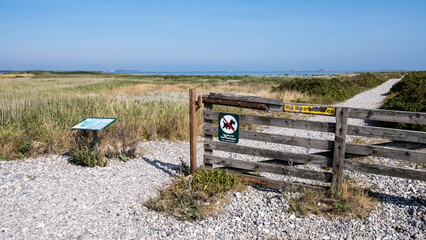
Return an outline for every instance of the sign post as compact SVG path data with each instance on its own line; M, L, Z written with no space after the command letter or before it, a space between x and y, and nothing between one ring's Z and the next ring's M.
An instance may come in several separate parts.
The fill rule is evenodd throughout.
M219 120L218 137L219 141L230 143L238 143L239 141L239 115L235 114L223 113L219 113L219 115L218 122Z
M118 119L114 118L87 118L82 121L76 124L69 129L74 130L85 130L92 131L93 135L93 148L95 153L98 153L98 144L99 146L97 132L102 130L106 128L106 127L110 125Z

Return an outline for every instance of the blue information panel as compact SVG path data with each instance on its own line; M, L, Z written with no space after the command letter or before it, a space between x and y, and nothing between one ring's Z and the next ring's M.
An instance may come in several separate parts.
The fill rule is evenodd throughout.
M87 118L82 121L78 123L69 129L76 130L88 130L97 131L102 130L117 120L116 118Z

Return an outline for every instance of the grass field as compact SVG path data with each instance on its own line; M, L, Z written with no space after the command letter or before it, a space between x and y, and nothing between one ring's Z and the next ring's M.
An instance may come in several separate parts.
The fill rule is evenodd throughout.
M219 76L174 76L152 75L117 75L94 72L25 72L17 74L4 74L0 76L0 159L14 159L34 155L52 153L63 154L76 146L75 138L76 132L69 130L70 126L87 117L118 117L118 121L100 133L102 145L107 145L119 142L131 142L154 139L188 140L188 88L196 88L199 94L212 91L241 93L266 97L282 97L285 101L316 100L320 102L321 97L295 90L290 90L282 88L276 92L270 92L273 87L281 86L287 82L291 82L292 78L288 77ZM201 112L199 112L199 122L201 126Z

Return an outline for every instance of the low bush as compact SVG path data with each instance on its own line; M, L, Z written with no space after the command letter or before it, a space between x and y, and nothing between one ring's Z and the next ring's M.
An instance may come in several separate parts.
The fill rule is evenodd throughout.
M24 158L31 149L32 147L32 142L27 140L21 140L18 145L17 154L17 158Z
M241 181L237 176L231 174L227 171L219 170L211 170L199 169L195 174L188 176L181 176L174 179L172 185L163 190L159 190L158 196L149 199L145 204L148 207L154 210L166 213L179 218L182 220L197 220L201 219L215 211L227 201L227 197L225 193L231 191L236 191L244 189L244 186Z
M306 190L297 198L290 198L290 204L289 211L304 216L311 214L322 215L330 217L335 216L347 216L365 218L368 214L368 213L374 209L375 200L368 196L368 192L367 190L357 186L354 183L347 180L343 183L342 191L335 194L333 194L329 191L323 190Z
M385 99L382 109L393 110L409 111L416 112L426 112L426 70L421 72L413 72L409 73L400 81L393 86L390 91L390 95ZM387 123L382 125L393 127L415 130L426 131L426 126L421 125L398 123Z
M108 161L102 158L99 153L96 153L92 150L88 148L85 149L72 151L70 152L70 156L68 160L71 163L77 165L91 167L99 166L104 167L107 165Z

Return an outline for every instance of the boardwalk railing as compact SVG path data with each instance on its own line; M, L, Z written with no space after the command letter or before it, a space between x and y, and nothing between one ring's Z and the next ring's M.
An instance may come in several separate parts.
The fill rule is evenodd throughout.
M426 164L426 132L371 126L365 126L351 125L349 119L357 119L426 125L426 113L351 108L297 103L286 103L279 99L275 99L219 93L212 93L203 96L204 112L204 163L205 167L226 168L243 175L250 182L272 188L281 188L289 185L287 183L259 176L252 173L265 172L318 181L323 182L322 186L331 186L332 191L340 191L343 180L343 171L347 170L403 178L426 181L426 171L367 163L359 159L368 156L381 157ZM251 126L262 126L299 129L300 131L319 132L329 136L328 140L306 137L268 133L260 131L240 130L239 138L257 142L256 147L245 145L240 143L236 144L217 141L219 111L214 111L214 105L232 106L238 108L226 108L241 112L241 108L257 109L249 114L239 114L240 125ZM272 116L271 112L288 112L310 113L328 116L329 122ZM275 149L263 143L272 143L306 148L306 153L311 149L317 149L315 153L305 154L282 151L283 148ZM363 144L361 140L357 143L346 143L347 135L382 139L376 144ZM296 166L305 164L320 165L312 170ZM236 159L234 155L252 156L251 160ZM218 155L215 151L232 153L226 157L222 154ZM257 147L263 144L268 147Z

